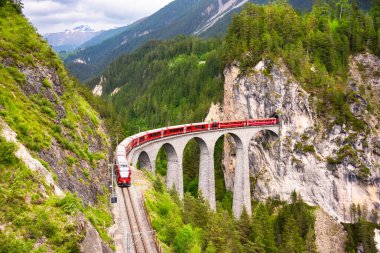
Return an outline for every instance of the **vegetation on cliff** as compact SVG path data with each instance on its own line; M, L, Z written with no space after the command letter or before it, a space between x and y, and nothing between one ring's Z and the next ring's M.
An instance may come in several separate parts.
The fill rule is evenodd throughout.
M285 60L288 67L308 92L312 94L318 99L317 104L318 112L321 119L333 119L335 124L345 124L355 130L364 130L366 125L363 118L357 117L350 111L349 102L355 100L357 93L348 87L347 81L350 55L368 50L380 56L380 25L379 18L380 14L378 1L373 1L373 9L368 14L358 9L357 1L353 0L352 5L346 1L323 1L315 6L311 12L302 14L296 12L289 4L283 3L264 6L248 4L239 15L234 16L226 36L224 46L225 58L228 63L238 59L241 63L241 67L247 71L263 58L276 59L280 57ZM367 109L371 110L374 107L369 104Z
M110 227L112 219L107 206L105 171L97 164L104 161L108 149L107 137L98 113L92 108L79 92L76 81L69 76L62 63L47 43L35 30L21 13L21 5L13 2L1 0L0 8L0 120L16 132L18 141L25 146L33 157L39 160L53 176L55 183L68 192L63 199L55 196L52 186L47 184L43 176L31 171L24 162L14 156L19 147L0 138L0 252L78 252L80 243L85 235L85 227L80 225L83 214L92 222L106 242L112 244L112 240L107 234L105 225ZM78 194L72 196L69 190Z

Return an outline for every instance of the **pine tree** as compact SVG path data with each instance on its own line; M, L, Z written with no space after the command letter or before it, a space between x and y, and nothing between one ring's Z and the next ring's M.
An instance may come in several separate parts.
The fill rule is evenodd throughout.
M300 232L295 219L291 216L290 216L285 223L284 230L282 237L282 247L280 248L281 252L286 253L290 253L303 252L304 248L303 249L302 238Z
M240 233L240 239L242 244L246 244L247 243L249 239L249 235L251 230L250 218L246 210L245 206L244 205L243 210L237 225L239 229L238 230Z
M313 228L309 227L308 231L306 235L305 242L305 252L310 253L317 253L318 251L315 242L315 232Z
M252 231L251 240L255 242L256 245L262 245L263 249L267 252L278 252L275 241L275 236L274 232L273 223L269 214L267 206L261 203L260 203L255 210L254 214L252 218Z

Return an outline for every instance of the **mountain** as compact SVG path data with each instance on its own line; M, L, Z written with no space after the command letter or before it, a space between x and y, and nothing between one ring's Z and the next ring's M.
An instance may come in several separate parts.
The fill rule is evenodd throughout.
M176 0L166 6L152 15L129 26L127 26L123 32L104 41L99 44L91 43L92 46L88 47L70 55L65 59L65 63L71 73L82 81L88 80L92 77L99 75L106 66L123 54L131 51L148 41L154 39L168 39L180 34L185 35L194 35L203 37L218 36L225 32L233 14L241 10L242 6L248 2L263 4L268 1L264 0ZM312 0L303 1L293 0L289 2L301 10L310 9L312 5Z
M39 35L22 14L20 5L13 3L19 1L1 0L0 5L0 48L0 138L0 252L103 252L111 252L112 239L107 233L107 227L112 225L112 217L108 208L108 196L109 174L107 169L109 144L104 122L85 98L78 83L70 77L62 62L46 41Z
M84 43L88 41L98 35L102 33L102 31L96 31L88 26L82 25L76 27L72 29L68 29L63 32L52 33L48 33L43 35L56 52L65 51L70 51L74 50Z
M93 37L88 40L82 44L77 47L81 48L85 48L93 46L99 44L104 41L119 34L123 32L127 29L128 26L124 26L122 27L106 30L100 31L100 33Z

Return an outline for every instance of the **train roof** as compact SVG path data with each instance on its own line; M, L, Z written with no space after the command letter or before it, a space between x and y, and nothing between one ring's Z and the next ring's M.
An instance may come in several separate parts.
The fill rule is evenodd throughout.
M270 120L277 119L273 117L271 118L264 118L250 119L246 119L249 120Z
M116 148L116 153L117 157L119 155L125 155L125 151L126 153L125 148L123 145L118 145Z
M186 126L190 126L199 125L203 125L213 123L211 122L199 122L197 123L192 123L184 125Z
M117 163L120 165L124 165L128 166L128 162L125 156L117 156Z
M159 132L165 129L163 128L158 128L160 129L155 129L144 132L148 134L155 133Z
M186 126L187 125L178 125L174 126L170 126L163 129L172 129L181 128L182 126L182 128Z

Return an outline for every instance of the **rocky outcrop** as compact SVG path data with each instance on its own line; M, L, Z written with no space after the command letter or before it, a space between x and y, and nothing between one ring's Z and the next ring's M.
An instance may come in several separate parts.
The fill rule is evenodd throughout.
M375 229L375 240L377 249L380 253L380 231L379 229Z
M252 190L252 196L262 200L268 197L277 195L286 200L290 197L291 191L297 191L307 203L319 206L330 215L341 221L351 222L349 211L352 203L364 206L370 210L379 210L380 204L380 185L379 132L375 127L378 121L366 109L366 98L358 93L359 98L354 101L356 105L352 107L356 114L367 122L370 130L366 132L354 132L344 125L334 125L330 128L318 117L314 104L316 98L307 93L281 60L274 62L266 60L260 62L246 74L240 74L239 64L235 63L227 67L224 72L225 78L223 109L222 116L224 120L231 120L249 118L261 118L268 117L275 113L280 116L281 132L279 137L270 132L262 132L253 138L250 145L250 175L256 178L256 184ZM225 144L224 161L226 184L229 189L233 190L234 144L228 140ZM371 80L367 82L375 90L380 76L368 74L365 78L358 70L355 77L351 70L350 82L352 87L360 87L362 80ZM361 61L363 65L377 66L380 62L378 58L368 54L364 54L355 57L350 61ZM341 161L336 161L339 154ZM356 64L352 62L351 66Z
M316 238L316 244L318 252L327 253L344 253L346 252L345 248L345 244L347 236L346 232L343 225L342 225L336 221L322 210L318 209L316 212L315 230Z
M99 83L93 88L92 92L94 96L102 96L103 92L103 84L105 83L106 79L105 77L101 76L100 79Z
M53 176L41 163L41 162L34 158L32 156L23 144L20 143L17 139L17 135L0 117L0 128L1 130L0 135L5 138L8 142L12 142L17 146L17 150L15 154L30 170L37 172L42 175L43 175L45 180L47 184L53 188L56 195L61 196L64 194L60 187L56 183L53 178ZM44 189L44 193L46 196L46 189L43 187L41 188Z
M86 253L90 253L94 252L99 253L113 253L112 249L102 241L99 234L92 224L86 220L84 216L80 213L77 218L76 223L78 226L79 233L85 233L84 239L83 240L80 244L80 252Z

